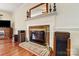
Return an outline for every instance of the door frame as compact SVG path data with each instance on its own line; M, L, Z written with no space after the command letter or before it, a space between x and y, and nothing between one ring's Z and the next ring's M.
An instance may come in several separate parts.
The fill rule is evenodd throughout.
M68 42L67 45L67 56L70 56L71 54L71 39L69 38L67 42ZM54 51L54 57L56 54L56 34L57 32L54 32L54 45L53 43ZM69 32L58 32L59 33L68 33L71 34Z

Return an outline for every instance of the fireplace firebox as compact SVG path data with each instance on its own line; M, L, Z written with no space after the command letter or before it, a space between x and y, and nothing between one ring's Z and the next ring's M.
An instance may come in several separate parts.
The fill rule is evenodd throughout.
M42 25L40 26L29 26L29 37L31 42L37 43L45 46L49 46L49 32L50 34L49 29L49 25Z
M43 31L32 31L30 37L30 41L40 44L45 45L45 32Z

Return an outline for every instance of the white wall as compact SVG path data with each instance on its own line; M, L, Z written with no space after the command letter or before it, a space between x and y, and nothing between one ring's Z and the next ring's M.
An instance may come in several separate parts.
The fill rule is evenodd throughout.
M56 23L56 27L78 27L79 29L79 4L77 3L68 3L70 4L66 3L61 4L63 3L59 4L61 3L57 4L57 11L58 13Z
M1 14L4 16L0 16L0 20L11 20L12 18L12 14L8 12L4 11L0 11L0 15Z
M17 34L17 31L20 30L26 30L27 34L27 39L29 39L28 31L28 27L30 26L39 25L46 25L44 24L48 25L46 24L50 25L50 46L53 47L53 35L54 33L52 32L57 31L64 31L72 33L71 34L71 39L72 47L71 52L72 50L71 54L74 55L75 51L74 53L74 48L75 50L78 46L79 48L78 44L79 40L78 41L79 33L79 4L64 4L60 3L62 4L57 3L57 14L55 19L55 15L43 17L38 18L30 20L24 21L27 19L26 16L26 11L31 7L36 4L25 4L19 8L14 12L15 27L15 34Z
M18 32L16 31L21 30L26 30L26 18L27 20L26 16L27 18L26 14L27 10L30 6L30 3L28 7L28 3L23 5L15 11L13 15L15 15L13 17L15 21L14 20L15 24L15 28L14 31L15 29L14 33L17 34Z
M10 20L11 22L12 23L12 13L11 13L4 11L0 11L0 15L1 14L4 16L0 16L0 20ZM12 25L11 23L11 27Z

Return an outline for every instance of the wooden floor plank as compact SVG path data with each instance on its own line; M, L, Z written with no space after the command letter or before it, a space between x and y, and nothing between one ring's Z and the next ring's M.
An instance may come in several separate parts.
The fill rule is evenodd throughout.
M18 46L20 45L17 43L12 42L12 40L10 39L2 39L4 40L0 40L0 56L36 56L34 54Z

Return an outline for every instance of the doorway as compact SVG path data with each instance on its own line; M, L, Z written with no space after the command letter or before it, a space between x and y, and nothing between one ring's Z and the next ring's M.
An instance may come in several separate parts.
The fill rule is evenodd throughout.
M57 56L70 56L70 45L71 47L70 43L71 45L70 41L71 43L70 38L70 33L68 32L55 32L54 35L54 55Z

